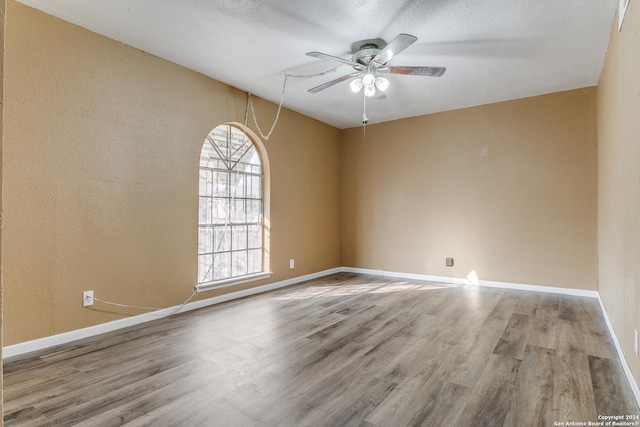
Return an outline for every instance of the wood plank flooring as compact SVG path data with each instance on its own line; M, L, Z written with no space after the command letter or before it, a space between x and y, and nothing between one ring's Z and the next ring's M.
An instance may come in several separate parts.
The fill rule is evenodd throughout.
M598 421L598 415L635 415L640 413L622 370L596 299L500 289L445 285L350 274L338 274L280 290L182 314L113 333L4 361L4 421L6 426L400 426L552 426L556 423Z

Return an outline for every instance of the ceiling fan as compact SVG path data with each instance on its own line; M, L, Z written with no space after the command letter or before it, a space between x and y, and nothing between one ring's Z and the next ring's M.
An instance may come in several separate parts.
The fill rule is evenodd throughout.
M389 81L379 74L394 74L439 77L446 71L446 67L414 66L392 66L386 65L389 61L416 41L417 37L407 34L401 33L385 46L381 39L362 42L353 55L351 60L314 51L306 54L308 56L336 61L353 67L355 72L346 75L309 89L309 93L317 93L334 85L352 79L350 86L352 91L357 93L364 88L364 96L373 97L376 93L376 89L383 93L389 86Z

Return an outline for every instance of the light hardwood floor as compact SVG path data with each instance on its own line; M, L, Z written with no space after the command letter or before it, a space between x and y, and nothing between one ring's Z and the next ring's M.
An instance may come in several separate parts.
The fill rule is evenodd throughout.
M317 426L553 426L555 422L598 422L598 415L634 415L639 413L596 299L466 286L448 286L370 276L338 274L276 291L191 312L4 362L5 426Z

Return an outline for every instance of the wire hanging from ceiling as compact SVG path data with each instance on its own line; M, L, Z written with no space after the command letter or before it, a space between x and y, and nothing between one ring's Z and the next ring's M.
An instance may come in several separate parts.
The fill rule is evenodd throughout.
M245 125L246 127L248 113L250 110L252 115L255 126L261 138L266 141L270 138L276 126L279 119L284 99L287 82L288 78L310 78L323 76L335 72L339 66L337 66L329 70L312 74L296 74L284 73L284 77L280 99L274 121L268 133L264 134L258 123L253 105L251 92L248 92L247 104L247 108L245 116Z

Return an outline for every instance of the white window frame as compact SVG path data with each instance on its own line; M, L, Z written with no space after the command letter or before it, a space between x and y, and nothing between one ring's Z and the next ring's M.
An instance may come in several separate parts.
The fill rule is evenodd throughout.
M209 133L203 144L200 156L199 173L198 272L196 291L201 291L235 285L268 278L272 274L269 269L269 218L270 184L269 163L264 146L257 136L247 128L237 123L226 123L215 128ZM251 259L258 261L256 253L260 249L261 263L260 269L251 268ZM253 149L259 158L257 163L246 157ZM215 271L216 257L223 267L227 272ZM255 190L257 179L260 178L261 187L258 196ZM259 217L255 217L256 207L259 202L262 208ZM259 226L261 245L257 246L256 233ZM245 271L238 274L237 265Z

